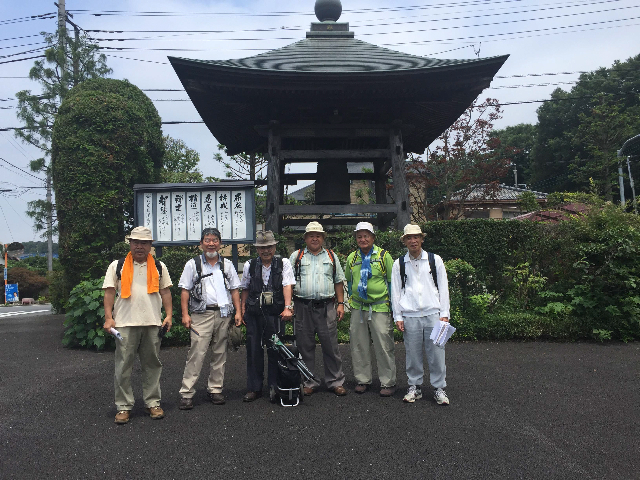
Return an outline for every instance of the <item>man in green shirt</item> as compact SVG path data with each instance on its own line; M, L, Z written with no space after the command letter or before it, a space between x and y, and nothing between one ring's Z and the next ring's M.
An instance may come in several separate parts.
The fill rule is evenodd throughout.
M380 395L384 397L392 396L396 388L396 369L394 347L393 326L389 298L391 275L393 260L390 254L374 244L375 236L372 224L367 222L359 222L354 232L356 241L359 248L348 256L345 267L345 274L348 284L351 311L350 336L350 343L354 374L357 382L356 393L365 393L372 381L370 344L373 343L381 386Z

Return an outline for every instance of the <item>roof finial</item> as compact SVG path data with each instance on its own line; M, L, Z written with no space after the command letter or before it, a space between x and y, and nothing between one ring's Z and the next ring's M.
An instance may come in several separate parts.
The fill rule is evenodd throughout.
M316 0L315 7L314 6L315 13L319 21L322 22L328 21L337 22L342 12L342 6L340 0Z

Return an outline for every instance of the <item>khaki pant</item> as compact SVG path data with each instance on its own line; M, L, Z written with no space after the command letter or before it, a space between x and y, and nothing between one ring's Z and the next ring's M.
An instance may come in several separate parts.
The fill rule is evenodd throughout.
M143 398L144 404L147 408L159 406L161 399L160 378L162 370L162 365L159 358L161 340L158 336L159 326L147 326L133 327L118 327L118 329L124 340L116 340L114 386L115 390L115 402L117 410L132 410L134 403L134 399L131 381L132 367L137 353L141 363Z
M395 347L393 335L393 325L390 313L382 312L371 312L371 320L369 320L369 310L352 309L350 327L350 346L355 379L358 384L371 384L372 380L371 346L372 340L378 369L378 374L382 387L394 387L396 383Z
M198 335L191 330L190 334L191 344L187 357L180 393L183 398L192 398L195 394L195 385L199 377L207 351L210 345L212 355L207 389L209 393L222 393L227 352L228 328L232 316L220 317L220 310L208 310L202 314L194 313L191 317L191 326L200 334Z

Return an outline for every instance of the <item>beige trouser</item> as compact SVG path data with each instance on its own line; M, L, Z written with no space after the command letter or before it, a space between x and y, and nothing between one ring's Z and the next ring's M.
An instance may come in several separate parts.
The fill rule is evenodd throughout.
M373 342L379 377L382 387L394 387L396 383L396 368L394 348L393 325L390 313L382 312L371 312L371 320L369 320L369 310L352 309L350 324L350 346L355 379L358 384L372 384L372 369L370 345Z
M124 340L116 340L114 387L115 389L115 402L117 410L132 410L134 403L134 399L131 381L132 367L137 353L140 359L142 374L143 404L148 408L160 405L161 396L160 381L162 366L159 355L161 340L158 336L159 327L154 326L117 327Z
M199 335L190 330L191 345L187 357L180 393L183 398L192 398L195 394L195 385L199 377L207 351L210 345L212 354L208 384L208 393L222 393L227 352L228 329L232 316L220 317L220 310L208 310L202 314L194 313L191 317L191 327L197 331Z

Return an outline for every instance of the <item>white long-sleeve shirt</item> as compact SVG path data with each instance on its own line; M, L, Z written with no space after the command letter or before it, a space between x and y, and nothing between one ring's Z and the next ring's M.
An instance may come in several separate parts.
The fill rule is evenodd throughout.
M427 252L423 250L419 259L412 259L408 252L405 256L405 273L407 277L404 290L401 283L399 260L395 260L392 270L392 281L391 296L394 321L403 321L403 317L420 317L439 313L440 317L450 317L450 305L447 274L442 258L435 254L435 261L438 283L438 289L436 289L431 273Z

